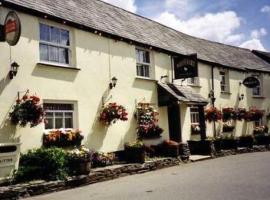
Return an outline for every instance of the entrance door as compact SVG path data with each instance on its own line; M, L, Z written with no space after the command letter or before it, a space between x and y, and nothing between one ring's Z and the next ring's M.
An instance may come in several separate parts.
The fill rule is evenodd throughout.
M170 140L176 141L177 142L181 142L182 138L181 135L181 131L180 110L180 106L177 104L171 104L173 105L168 105L168 116L169 128L169 132Z

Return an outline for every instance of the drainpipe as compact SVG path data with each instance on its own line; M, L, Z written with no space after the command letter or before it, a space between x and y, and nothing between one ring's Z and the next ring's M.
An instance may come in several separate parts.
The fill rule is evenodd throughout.
M214 79L214 67L212 64L211 71L211 80L212 84L211 93L210 92L211 96L211 103L214 108L215 106L215 100L216 102L215 94ZM216 124L214 120L213 125L213 129L214 137L215 137L217 136L216 131Z

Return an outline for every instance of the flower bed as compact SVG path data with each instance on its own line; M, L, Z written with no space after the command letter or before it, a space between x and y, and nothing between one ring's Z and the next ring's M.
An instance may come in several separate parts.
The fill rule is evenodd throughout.
M13 111L9 113L10 119L12 124L17 125L24 127L29 123L31 128L36 126L43 122L45 114L40 102L40 98L34 95L30 96L29 97L28 93L21 98L23 99L17 99L16 104L13 108Z
M43 146L48 148L49 147L65 147L76 146L80 146L83 139L84 138L82 134L81 136L81 131L77 129L75 130L70 130L60 129L58 130L53 130L43 135Z
M115 156L112 154L107 154L99 152L94 152L92 155L92 167L95 168L100 167L104 167L108 166L113 165L113 160L114 162Z
M125 107L121 105L119 105L115 103L109 103L109 104L105 106L100 114L100 121L109 126L110 125L117 122L119 120L123 121L127 121L128 120L127 115L128 117L128 114Z

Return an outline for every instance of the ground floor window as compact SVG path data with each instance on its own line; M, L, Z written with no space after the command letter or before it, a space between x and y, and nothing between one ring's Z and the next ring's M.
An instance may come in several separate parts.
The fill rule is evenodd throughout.
M190 106L190 110L191 126L191 134L200 134L200 123L199 108L198 106L192 106L191 108Z
M44 107L46 115L45 116L46 122L45 129L55 129L66 128L66 129L70 128L74 128L74 105L72 104L51 103L44 103Z

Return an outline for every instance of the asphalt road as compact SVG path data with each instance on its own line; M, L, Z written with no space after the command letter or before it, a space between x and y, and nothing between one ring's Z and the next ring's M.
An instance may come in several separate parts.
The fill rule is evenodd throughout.
M28 199L35 200L136 200L186 200L270 200L270 152L264 153L257 153L232 156L199 162L161 170L140 175L136 175L122 178L111 181L96 184L67 191L60 192Z

